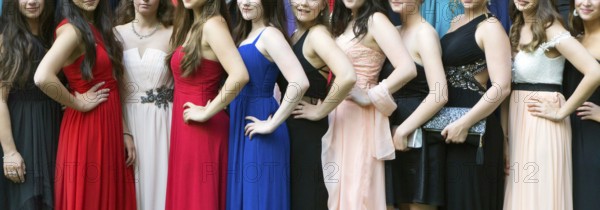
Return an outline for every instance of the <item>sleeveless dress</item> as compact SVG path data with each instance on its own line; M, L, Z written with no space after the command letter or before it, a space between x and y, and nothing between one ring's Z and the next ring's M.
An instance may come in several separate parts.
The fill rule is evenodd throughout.
M492 113L486 119L486 127L483 139L483 148L484 160L482 166L476 163L477 147L466 143L460 144L446 144L445 206L440 209L457 210L497 210L502 209L504 189L503 132L499 119ZM486 89L473 77L487 68L485 53L478 46L475 39L475 34L478 24L493 16L489 14L484 14L474 19L452 32L446 34L440 41L442 49L442 60L447 78L448 90L448 101L445 107L463 107L472 108L483 97L487 97L485 93ZM433 142L443 142L444 140L440 133L427 133ZM476 138L468 141L479 141L479 135L469 135L467 139Z
M600 178L600 154L597 150L600 146L600 139L597 135L600 130L600 123L592 120L582 120L575 112L570 115L572 134L572 159L573 175L573 209L580 210L592 210L597 209L600 205ZM563 95L569 99L583 78L583 76L570 62L566 62L564 71L563 86ZM597 89L587 101L600 105L600 89Z
M561 56L554 58L548 58L544 53L554 47L563 39L571 37L567 31L542 44L533 52L519 51L514 58L513 81L513 90L510 97L509 114L509 150L511 166L511 171L507 179L505 209L533 209L566 210L573 209L572 194L571 130L569 118L556 122L533 116L527 110L527 103L533 103L532 99L537 98L550 100L560 106L565 103L565 99L560 92L562 81L565 58ZM530 88L521 88L524 86L530 86Z
M304 119L295 119L292 115L286 120L289 132L291 145L291 210L298 210L310 209L317 210L326 210L328 197L323 178L323 174L321 160L321 140L328 128L327 117L317 121L313 121ZM305 57L303 51L304 43L309 31L307 30L292 48L294 53L300 62L304 70L309 81L310 86L304 96L305 100L311 99L309 103L316 104L319 99L324 100L328 94L327 79L320 72L325 66L318 69L312 66ZM283 95L286 91L288 83L283 76L280 75L278 85Z
M25 183L15 184L4 176L4 169L0 166L0 190L0 209L7 210L49 210L54 209L54 200L53 202L55 163L61 118L63 114L60 104L56 102L43 93L39 88L34 85L33 72L24 87L19 87L13 86L7 98L7 104L10 117L11 129L16 148L24 160L26 168ZM4 156L3 150L0 150L0 156Z
M376 107L377 101L373 100L374 104L369 106L363 107L350 100L343 100L329 116L329 128L322 140L322 156L325 184L329 195L328 208L333 210L376 209L386 209L384 160L393 159L395 150L391 138L388 117L395 108L383 111ZM386 57L381 51L374 50L365 46L357 39L352 36L342 35L335 40L349 58L355 68L357 79L355 86L368 91L376 86L379 74ZM393 100L388 92L387 96L393 105Z
M571 37L567 31L542 44L533 52L520 51L515 55L513 73L513 84L509 108L509 149L511 170L507 180L507 185L504 205L506 210L530 209L567 210L573 209L572 194L571 130L569 118L556 122L533 116L527 110L527 103L533 103L532 99L537 98L550 100L560 106L565 103L565 99L560 92L562 81L565 58L561 56L554 58L546 57L545 52L554 47L563 39Z
M138 210L160 210L165 208L168 165L169 143L171 124L173 90L170 82L169 71L165 63L166 53L160 50L147 48L141 58L138 52L138 47L124 51L123 63L125 67L126 90L124 100L124 114L128 127L134 138L137 156L135 175L136 179L136 191Z
M285 210L290 209L289 169L290 159L290 143L288 130L285 124L279 125L272 134L263 135L257 134L251 139L245 135L245 127L250 121L244 118L248 116L253 116L260 120L265 120L276 112L279 106L273 95L274 87L280 72L276 64L267 60L255 46L264 31L264 29L252 43L239 46L238 50L248 70L250 79L248 83L230 105L230 119L229 158L227 184L227 209L232 210Z
M183 116L183 103L191 102L199 106L205 106L208 100L214 100L218 94L221 79L224 75L224 71L219 63L215 61L204 59L194 72L189 77L182 77L182 71L180 67L180 62L184 56L183 47L177 47L170 62L175 85L173 107L171 134L171 143L169 160L166 206L166 210L178 210L182 209L199 210L225 210L225 193L227 176L228 126L229 116L222 110L207 121L202 123L196 122L184 123Z
M80 70L85 54L78 58L74 63L63 68L64 73L72 90L81 93L85 93L96 84L103 81L107 83L101 88L110 88L108 100L102 103L92 110L84 113L68 108L65 111L62 122L59 140L56 162L55 195L55 209L66 210L136 210L136 204L134 176L133 167L126 167L126 157L123 138L123 128L121 100L118 89L118 83L113 76L112 65L107 53L100 33L94 26L90 24L96 43L96 62L92 69L93 79L89 81L83 79ZM67 23L64 19L57 28Z
M411 148L408 152L396 151L396 159L388 161L386 161L386 182L387 200L388 204L395 204L416 203L441 206L444 205L444 188L445 146L445 142L432 142L427 136L427 132L424 132L422 148L417 149ZM398 106L394 112L390 117L390 124L393 126L398 126L404 122L422 103L429 93L429 89L424 67L416 63L417 77L405 84L400 90L393 94L394 100ZM379 77L380 81L388 77L395 69L389 60L386 60Z

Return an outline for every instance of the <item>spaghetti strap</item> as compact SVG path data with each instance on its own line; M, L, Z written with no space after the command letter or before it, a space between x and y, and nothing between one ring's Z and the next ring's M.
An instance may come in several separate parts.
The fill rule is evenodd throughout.
M252 44L255 45L256 43L260 38L263 33L266 29L266 28L262 30L257 37L257 39L256 37Z

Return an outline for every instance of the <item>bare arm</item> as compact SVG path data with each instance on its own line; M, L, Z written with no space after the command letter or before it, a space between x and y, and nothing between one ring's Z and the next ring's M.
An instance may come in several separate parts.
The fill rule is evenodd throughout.
M228 74L228 76L223 86L214 100L206 105L201 115L196 119L188 110L184 111L184 118L186 121L190 119L202 122L207 120L225 108L239 93L249 80L248 72L231 36L231 34L224 20L220 17L215 17L208 20L205 24L203 30L204 37L220 63ZM185 107L198 107L186 102Z
M332 82L332 87L329 91L323 103L319 104L315 111L317 116L312 119L309 117L305 117L304 110L296 110L291 114L300 114L294 117L297 118L307 118L313 120L319 120L326 116L344 100L356 82L356 76L353 65L345 54L337 45L332 37L331 33L323 26L316 26L310 31L306 42L309 46L329 68L335 76L335 78ZM311 106L308 104L304 104L304 106Z
M485 35L481 34L476 35L477 39L481 40L482 46L485 53L489 75L492 85L478 102L473 107L467 114L448 126L442 131L442 135L446 136L448 141L461 143L465 141L469 128L479 121L485 118L494 112L506 98L510 95L511 73L511 52L509 40L504 30L498 21L483 21L476 33L485 33Z
M2 147L3 153L3 164L4 176L9 179L15 183L21 183L25 182L25 173L26 167L24 161L16 147L13 137L11 127L10 116L7 104L7 100L10 88L11 87L6 86L2 86L0 89L0 142Z
M310 85L300 63L294 54L290 46L280 31L272 27L268 27L264 32L261 39L259 41L265 48L268 54L274 61L289 84L282 101L281 105L271 119L266 121L267 124L263 126L258 125L258 120L253 117L247 118L255 122L247 125L246 134L251 137L255 133L262 133L264 134L273 132L277 127L287 119L293 110L298 104Z
M73 96L60 81L57 76L58 73L68 60L73 57L79 44L81 42L81 38L78 34L74 26L70 24L66 24L57 29L57 37L54 43L39 65L34 76L34 82L44 93L54 100L70 108L83 112L89 111L94 108L99 104L107 100L109 89L103 89L96 91L98 89L104 84L103 82L96 85L87 92L85 97L81 96L73 97Z
M535 104L529 107L535 107L531 110L533 115L543 117L552 120L561 120L568 116L587 100L600 85L600 65L575 38L569 37L561 40L559 44L557 44L555 48L581 72L584 76L574 92L569 98L558 110L554 109L544 109L537 106ZM560 24L555 24L547 29L547 37L554 37L566 31Z
M369 23L369 34L372 34L377 44L382 50L395 68L391 75L386 80L387 87L389 93L394 93L411 80L417 76L416 68L412 59L405 47L399 34L395 27L383 13L375 13Z
M418 32L417 41L419 44L418 53L422 59L429 89L429 94L411 115L397 128L396 133L405 138L435 115L447 102L447 97L446 78L441 57L441 47L437 33L433 28L427 28L427 30L422 29Z

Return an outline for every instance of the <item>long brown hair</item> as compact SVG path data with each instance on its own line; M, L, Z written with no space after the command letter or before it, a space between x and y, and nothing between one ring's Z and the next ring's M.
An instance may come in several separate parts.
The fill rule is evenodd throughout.
M95 38L92 32L92 29L89 24L80 8L73 3L73 0L59 0L58 6L61 10L57 20L67 19L69 23L75 27L80 35L85 46L85 52L83 62L81 66L81 72L82 78L89 81L89 80L93 79L92 69L96 61L96 53ZM113 68L113 73L118 81L122 78L124 70L122 62L123 52L122 46L114 34L112 24L112 12L109 7L108 1L100 0L93 14L94 25L98 30L100 34Z
M130 22L135 19L135 14L136 10L133 0L121 0L116 10L116 14L115 25L122 25ZM159 0L159 4L157 14L158 21L166 27L173 25L173 6L171 0Z
M380 0L365 0L363 5L360 8L356 17L356 21L353 27L353 31L356 38L361 38L365 36L368 32L368 22L371 17L374 13L379 12L387 16L387 7L389 7L389 3L385 3ZM343 0L335 0L334 10L332 15L331 30L333 35L337 37L344 33L348 25L352 19L352 11L344 6Z
M166 59L167 65L171 60L176 48L183 45L186 39L188 33L190 33L191 40L198 40L196 41L191 41L183 48L184 56L180 63L180 67L182 70L182 77L187 77L195 71L196 67L200 65L201 61L201 44L203 27L205 22L212 17L220 15L224 18L229 28L229 18L226 5L225 0L207 0L202 7L201 16L200 18L196 20L192 9L185 9L183 5L183 0L178 0L178 5L175 10L175 14L173 34L170 41L170 46L171 50ZM169 69L171 69L169 64Z
M289 38L287 32L286 14L285 13L283 0L261 0L262 7L262 11L263 19L264 23L268 26L272 26L276 28L282 32L289 44ZM239 8L236 11L236 26L233 33L236 45L238 45L244 40L245 40L251 31L252 27L252 20L244 20Z
M51 46L54 28L54 16L55 4L54 0L46 0L44 4L44 8L38 20L38 27L39 35L32 34L27 19L20 11L20 5L18 1L14 0L3 1L2 8L2 15L0 18L0 33L2 37L0 44L0 86L11 86L21 88L25 87L26 83L32 78L37 66L46 53L47 49Z
M578 16L574 16L573 13L569 13L569 18L570 26L569 28L572 35L575 36L581 35L585 32L582 18ZM574 11L575 9L575 7L574 0L571 0L570 3L570 11Z
M538 0L535 10L535 18L532 20L525 20L521 11L518 10L514 4L514 1L510 1L510 15L513 23L510 32L510 38L512 49L515 53L520 49L526 52L532 52L536 49L543 43L544 43L549 39L546 35L546 29L550 27L557 19L560 24L564 25L561 17L557 10L554 0ZM521 30L525 23L525 21L534 21L531 25L531 30L533 34L532 42L521 46L519 42Z

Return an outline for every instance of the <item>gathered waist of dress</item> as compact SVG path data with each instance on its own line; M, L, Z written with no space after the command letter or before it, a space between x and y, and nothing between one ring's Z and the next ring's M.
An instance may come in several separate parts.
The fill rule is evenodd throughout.
M110 92L119 91L119 83L115 80L113 79L104 81L95 79L91 81L83 81L76 83L69 82L69 88L73 91L79 92L80 93L84 93L88 91L95 85L101 82L105 82L105 84L99 89L106 89L106 88L110 89ZM39 87L42 88L57 88L59 84L48 84L43 87Z

